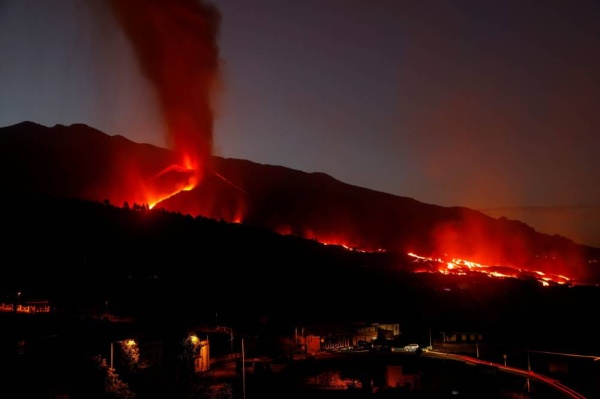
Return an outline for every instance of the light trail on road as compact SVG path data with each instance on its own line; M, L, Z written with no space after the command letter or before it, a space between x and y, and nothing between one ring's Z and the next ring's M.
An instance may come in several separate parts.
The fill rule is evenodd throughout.
M467 356L433 351L423 352L423 355L439 358L447 358L464 362L468 364L478 364L490 367L496 367L498 370L537 380L542 382L565 394L574 399L586 399L586 397L570 388L564 385L560 381L548 377L544 375L536 373L530 370L524 370L504 365Z

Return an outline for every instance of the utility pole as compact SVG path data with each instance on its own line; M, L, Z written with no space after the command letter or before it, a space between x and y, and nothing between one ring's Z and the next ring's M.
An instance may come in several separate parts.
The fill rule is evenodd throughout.
M430 349L434 348L432 346L432 342L431 327L429 327L429 347Z
M527 353L528 372L529 371L531 371L530 357L530 353L528 348ZM527 392L530 393L530 379L528 376L527 381Z
M19 311L19 304L20 300L21 292L17 292L16 302L14 306L14 311L17 312Z
M245 357L244 344L244 340L242 337L241 342L242 362L242 383L243 399L245 399L246 395L245 394Z

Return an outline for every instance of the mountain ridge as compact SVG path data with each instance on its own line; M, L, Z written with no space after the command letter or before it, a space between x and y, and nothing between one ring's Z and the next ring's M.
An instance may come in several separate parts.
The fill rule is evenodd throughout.
M597 267L589 262L597 257L600 249L575 243L566 237L541 233L521 221L502 218L496 219L481 212L467 207L445 207L345 183L325 173L300 171L277 165L260 164L249 160L213 156L210 173L192 190L181 192L156 203L155 207L170 211L263 227L277 232L367 251L415 252L432 256L448 255L491 265L510 265L572 276L577 279L597 278ZM139 186L150 187L162 171L177 163L177 156L170 150L143 143L136 143L122 136L111 136L84 124L46 126L27 121L0 129L1 176L9 192L36 192L64 197L72 197L116 204L145 204L144 197L130 188ZM181 177L179 170L160 177L159 184L177 182Z

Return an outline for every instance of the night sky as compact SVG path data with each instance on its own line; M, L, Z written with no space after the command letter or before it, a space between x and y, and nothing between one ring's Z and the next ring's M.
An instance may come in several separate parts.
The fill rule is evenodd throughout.
M562 235L580 243L600 247L600 2L591 0L563 1L483 1L319 0L297 1L265 0L218 0L211 2L220 14L218 40L220 79L211 95L214 118L212 152L216 155L293 168L308 172L324 172L344 182L441 206L466 206L494 216L521 220L543 233ZM84 123L104 132L163 147L170 145L154 88L139 67L133 47L105 0L0 0L0 127L28 120L46 125Z

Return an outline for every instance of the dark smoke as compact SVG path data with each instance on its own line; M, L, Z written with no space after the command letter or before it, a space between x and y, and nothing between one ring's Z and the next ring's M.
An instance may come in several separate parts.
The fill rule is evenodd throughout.
M213 141L213 96L220 80L219 49L217 43L221 18L219 11L214 6L192 0L111 0L111 5L116 17L133 46L142 71L155 87L166 124L167 140L170 147L180 155L185 167L191 167L197 171L196 178L201 179L207 172L212 153Z

